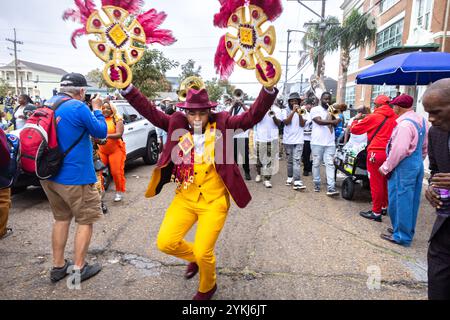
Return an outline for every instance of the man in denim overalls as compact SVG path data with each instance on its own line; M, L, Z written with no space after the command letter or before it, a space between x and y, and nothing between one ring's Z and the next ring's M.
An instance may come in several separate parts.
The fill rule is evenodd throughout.
M406 246L410 246L413 239L421 195L424 173L423 161L427 155L427 149L428 141L427 137L428 131L427 121L413 110L413 98L405 94L399 96L391 101L395 112L400 116L397 120L398 125L394 130L390 141L387 148L388 158L379 169L382 174L388 176L388 182L389 202L388 211L392 224L392 228L388 228L388 234L382 234L381 238L396 244Z

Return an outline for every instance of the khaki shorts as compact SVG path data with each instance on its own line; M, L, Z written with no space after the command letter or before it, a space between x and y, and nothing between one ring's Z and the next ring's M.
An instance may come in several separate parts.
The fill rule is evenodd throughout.
M45 179L41 184L48 198L54 217L55 221L71 221L75 216L75 222L81 225L91 225L102 217L100 194L94 184L84 185L63 185Z

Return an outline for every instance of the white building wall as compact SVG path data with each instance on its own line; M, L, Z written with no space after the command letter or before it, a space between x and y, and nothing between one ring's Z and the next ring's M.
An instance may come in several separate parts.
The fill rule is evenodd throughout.
M22 78L23 87L26 94L28 94L34 99L32 91L36 85L40 92L41 98L48 99L52 97L54 88L59 89L59 85L62 75L48 73L40 71L36 71L28 69L23 69L19 71L19 88L21 87L21 83L20 79ZM14 68L10 70L2 70L0 74L1 78L6 79L6 73L9 73L9 86L13 88L13 92L16 85L15 80L15 73Z

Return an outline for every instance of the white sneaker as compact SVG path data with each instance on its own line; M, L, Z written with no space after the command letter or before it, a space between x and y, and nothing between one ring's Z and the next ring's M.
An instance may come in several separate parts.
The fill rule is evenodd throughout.
M335 196L339 195L339 192L334 189L330 190L328 190L326 194L328 196Z
M255 182L259 183L260 181L261 183L261 175L257 175L255 179Z
M120 193L118 193L115 195L114 202L118 202L122 201L123 197Z
M301 181L295 181L294 184L293 189L296 190L302 190L306 189L306 186L304 185L303 184Z
M267 188L272 188L272 186L271 182L266 180L265 182L264 180L264 186Z
M293 178L289 177L288 177L286 182L286 186L291 186L293 181Z

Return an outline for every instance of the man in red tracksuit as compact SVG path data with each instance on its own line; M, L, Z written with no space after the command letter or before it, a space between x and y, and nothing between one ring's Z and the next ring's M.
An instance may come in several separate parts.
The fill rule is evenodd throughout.
M368 138L367 155L367 172L368 170L373 205L371 210L364 212L360 212L361 217L380 222L382 221L381 216L387 214L388 201L387 178L379 173L379 168L386 159L386 148L396 123L397 116L389 104L390 98L384 95L380 95L375 100L375 108L374 112L363 119L356 117L350 129L351 133L357 135L367 133Z

